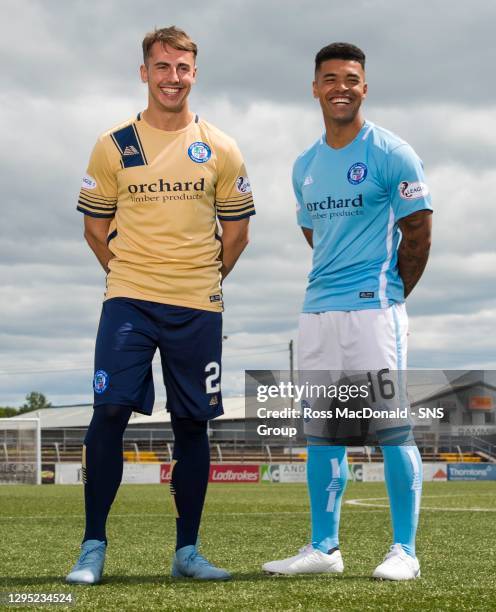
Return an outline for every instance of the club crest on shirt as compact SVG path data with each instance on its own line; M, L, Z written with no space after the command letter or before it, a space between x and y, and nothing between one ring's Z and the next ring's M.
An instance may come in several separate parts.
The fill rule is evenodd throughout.
M103 370L98 370L95 374L93 384L94 391L98 394L102 394L108 387L109 380L109 376L107 372Z
M368 171L366 164L359 162L355 162L349 169L347 173L347 178L349 182L354 185L360 184L366 179Z
M251 193L251 186L248 177L243 176L239 176L236 180L236 189L239 193L243 194L247 193Z
M193 162L198 163L205 163L210 159L211 155L211 149L205 142L198 141L191 144L188 149L188 155Z

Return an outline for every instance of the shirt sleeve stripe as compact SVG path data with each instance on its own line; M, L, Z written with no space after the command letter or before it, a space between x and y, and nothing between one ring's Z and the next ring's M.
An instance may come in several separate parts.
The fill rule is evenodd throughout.
M218 215L222 215L229 216L238 215L250 210L255 210L254 206L249 206L242 209L237 210L233 210L233 211L221 209L218 211Z
M80 194L78 198L80 202L105 207L115 207L117 202L116 200L110 201L109 202L105 201L94 200L86 197L84 194Z
M225 216L222 214L218 214L218 219L222 221L234 221L243 219L256 214L256 212L254 208L249 211L243 214L234 216Z
M97 218L113 218L115 214L107 214L91 212L82 208L83 207L77 206L77 210L85 214L85 215Z
M94 193L83 188L80 192L80 195L84 195L87 199L92 200L101 200L106 201L113 202L117 201L115 197L109 197L97 194Z
M216 197L217 201L221 202L225 202L241 200L245 199L248 197L252 197L251 191L250 193L231 196L228 198L222 198Z
M216 201L216 203L219 207L223 208L227 206L227 207L231 207L233 208L245 206L245 205L253 202L253 198L249 197L242 201L230 201L222 202Z
M97 210L107 212L115 212L116 208L116 206L112 207L108 207L104 206L104 207L100 206L96 206L91 204L89 204L81 200L78 200L78 204L83 207L93 210Z
M255 207L254 206L253 203L251 203L247 205L242 207L237 207L233 208L229 207L223 207L217 208L218 212L221 214L238 214Z

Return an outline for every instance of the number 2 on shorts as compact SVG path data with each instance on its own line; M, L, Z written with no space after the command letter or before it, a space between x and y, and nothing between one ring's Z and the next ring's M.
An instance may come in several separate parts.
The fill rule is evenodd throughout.
M220 366L218 362L212 361L205 366L205 373L209 375L205 378L206 389L206 393L209 394L216 393L220 392L220 380L219 382L220 374Z

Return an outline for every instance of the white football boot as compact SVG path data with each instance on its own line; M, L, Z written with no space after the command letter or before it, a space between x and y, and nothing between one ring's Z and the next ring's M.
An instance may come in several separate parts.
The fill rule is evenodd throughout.
M372 575L373 578L398 581L415 579L420 577L420 566L417 558L413 558L405 552L400 544L393 544L383 561L375 570Z
M344 569L343 560L339 549L330 554L326 554L309 544L300 549L297 555L284 559L265 563L261 568L266 572L272 574L283 574L287 575L304 574L331 573L342 573Z

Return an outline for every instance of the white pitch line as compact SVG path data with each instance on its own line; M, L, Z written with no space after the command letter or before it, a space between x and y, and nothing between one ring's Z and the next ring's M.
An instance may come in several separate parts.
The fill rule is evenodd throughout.
M207 519L214 516L218 517L227 516L269 516L292 515L308 515L309 511L275 511L270 512L243 512L221 513L207 513L203 516ZM62 519L83 519L85 515L83 513L75 515L33 515L29 516L15 515L12 516L0 515L0 523L2 520L9 521L14 520L18 521L27 519L31 520ZM376 508L389 508L389 504L376 504L366 503L369 501L378 501L387 500L387 497L373 497L369 498L358 498L344 501L344 503L352 506ZM123 518L172 517L174 514L160 513L148 513L116 514L111 513L109 518ZM461 511L496 512L496 508L492 509L478 508L445 508L423 507L422 510ZM446 494L440 495L423 496L423 499L454 497L466 497L466 494ZM494 496L494 493L480 493L477 497L486 496Z
M366 503L372 501L377 501L388 500L388 497L376 497L374 498L359 498L345 501L345 504L362 507L381 508L389 508L389 504ZM426 511L465 512L496 512L496 508L456 508L421 506L421 510ZM466 494L456 494L452 495L446 494L444 495L439 495L423 496L423 499L458 497L466 497ZM480 496L495 495L492 493L485 493L478 495Z

